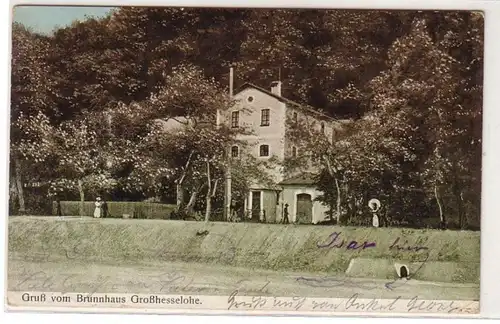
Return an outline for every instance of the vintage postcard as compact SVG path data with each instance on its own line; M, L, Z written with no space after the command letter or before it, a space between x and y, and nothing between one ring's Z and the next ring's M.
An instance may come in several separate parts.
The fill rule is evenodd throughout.
M106 311L120 312L335 315L354 314L471 316L479 313L484 14L476 11L358 10L226 8L15 6L12 21L12 41L7 306L9 310Z

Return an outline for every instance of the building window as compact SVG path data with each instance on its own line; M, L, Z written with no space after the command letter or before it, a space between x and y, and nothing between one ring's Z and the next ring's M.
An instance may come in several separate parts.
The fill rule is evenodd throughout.
M239 156L239 147L235 145L231 147L231 157L236 158Z
M259 154L261 157L265 157L269 156L269 145L260 145L259 150Z
M239 112L237 111L233 111L231 117L231 126L232 128L236 128L239 127Z
M292 149L292 156L295 157L297 156L297 148L294 146Z
M252 96L248 96L247 99L248 102L250 103L254 101L254 97Z
M325 127L324 123L321 123L321 131L324 135L325 131Z
M261 126L269 126L270 124L270 109L262 109L261 112Z
M297 112L294 112L293 115L293 119L294 123L297 123L298 119L298 115Z

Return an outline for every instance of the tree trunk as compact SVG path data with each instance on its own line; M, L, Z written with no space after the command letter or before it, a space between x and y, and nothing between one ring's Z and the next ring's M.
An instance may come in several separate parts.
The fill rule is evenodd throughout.
M207 187L206 202L205 221L206 222L208 222L210 217L211 209L212 190L211 181L210 167L210 163L207 159L206 165L207 179L207 183L208 189Z
M459 188L456 186L454 186L454 193L457 204L457 210L459 223L460 229L464 229L465 225L464 219L463 204L462 199L462 195Z
M336 200L336 204L337 224L340 225L341 223L340 219L341 215L341 192L339 182L336 176L335 178L335 182L337 194Z
M441 227L443 230L446 226L446 221L443 210L442 204L441 204L437 181L435 180L434 188L434 192L437 203L439 208ZM436 146L434 150L434 155L437 163L440 161L442 161L441 158L439 140L441 139L441 135L442 127L440 126L439 127L436 140ZM442 179L442 171L436 166L436 179ZM441 124L442 120L442 111L438 108L436 112L437 114L439 123Z
M453 185L453 193L454 193L457 205L457 209L460 229L464 229L465 225L464 216L464 211L463 204L462 193L460 189L459 182L456 171L454 175L455 175Z
M463 193L460 189L458 195L459 205L460 224L461 229L465 229L467 225L466 208L464 205L463 197Z
M17 192L18 201L19 205L19 210L17 211L21 214L23 214L26 212L24 196L23 185L22 179L21 168L19 159L15 159L14 164L15 162L15 177Z
M83 182L80 178L78 181L78 189L80 197L79 211L79 215L82 216L84 216L84 207L85 197L83 187Z
M224 176L225 174L225 184L224 199L223 203L224 203L223 217L225 221L229 221L231 217L231 213L232 191L232 177L231 164L229 159L228 157L228 162L226 170Z
M348 183L344 182L343 185L343 189L345 201L344 205L346 206L346 214L344 220L345 224L348 224L351 218L352 220L354 213L355 206L354 208L355 203L354 199L351 195L350 197L350 192Z
M353 197L350 197L348 200L347 206L349 210L348 210L346 219L346 223L349 224L350 220L354 219L356 214L356 206L355 201Z
M444 215L442 206L439 195L438 188L437 184L434 185L434 190L435 198L439 208L439 212L440 218L441 226L446 226L446 220Z
M211 212L211 198L212 198L210 194L207 194L206 201L205 221L205 222L209 222L209 220Z
M189 155L186 163L183 169L183 171L182 175L176 182L176 207L177 211L181 210L184 204L185 199L184 196L184 191L183 184L187 174L190 164L192 156L194 152L192 150Z
M187 215L192 215L194 212L194 206L195 206L199 191L200 190L199 187L195 186L192 191L191 194L188 204L185 206L184 210Z
M9 197L9 213L13 213L16 209L16 203L18 203L18 193L15 176L13 178L11 175L10 179L9 184L10 182Z
M341 190L338 178L338 172L337 174L338 169L333 166L331 162L327 156L323 156L323 160L326 162L328 173L329 171L330 176L334 178L337 193L336 202L336 212L337 224L340 225L341 207Z
M184 189L181 183L178 182L176 185L176 202L177 210L179 210L182 208L184 201Z

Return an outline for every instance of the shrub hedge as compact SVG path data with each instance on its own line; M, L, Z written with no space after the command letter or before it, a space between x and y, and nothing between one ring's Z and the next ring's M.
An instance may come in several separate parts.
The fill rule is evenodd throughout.
M167 204L144 202L107 202L108 208L108 218L122 218L124 214L128 214L131 218L144 219L169 219L172 212L175 210L176 206L171 204ZM80 203L79 201L61 201L61 212L63 216L78 216ZM94 212L95 206L93 200L92 202L86 201L84 204L84 216L92 216ZM53 202L52 211L53 215L57 215L57 203Z

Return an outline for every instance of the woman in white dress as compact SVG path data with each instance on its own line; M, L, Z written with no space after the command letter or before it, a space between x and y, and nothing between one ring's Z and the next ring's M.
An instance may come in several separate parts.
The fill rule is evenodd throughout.
M377 199L371 199L368 204L371 211L373 215L372 216L372 226L378 228L379 226L379 218L377 214L376 215L377 212L380 208L380 201Z
M378 228L379 226L379 219L377 214L375 213L373 213L372 222L373 227L374 227Z
M102 202L100 197L98 197L96 198L94 214L94 218L100 218L102 213Z

